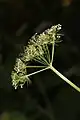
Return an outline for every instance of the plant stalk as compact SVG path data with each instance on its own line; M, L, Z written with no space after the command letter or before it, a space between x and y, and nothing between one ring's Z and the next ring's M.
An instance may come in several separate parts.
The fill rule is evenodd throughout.
M28 77L36 74L46 70L50 68L48 67L45 68L40 70L29 74L25 76L27 76Z
M75 89L79 92L80 92L80 88L73 83L69 80L63 75L58 71L51 65L50 64L50 69L55 73L61 78L63 79L61 80L63 80Z
M48 66L26 66L26 68L46 68Z

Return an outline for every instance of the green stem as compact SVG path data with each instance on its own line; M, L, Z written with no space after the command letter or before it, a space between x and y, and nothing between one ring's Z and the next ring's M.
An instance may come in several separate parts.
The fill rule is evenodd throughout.
M45 68L47 66L26 66L26 68Z
M26 76L28 77L41 72L46 70L50 68L51 67L47 67L45 68L40 70L27 75Z
M51 64L52 66L54 54L54 42L52 45L52 53Z
M49 64L45 58L41 56L40 56L45 63L48 64Z
M51 65L50 64L50 69L55 73L66 82L75 89L79 92L80 92L80 88L73 83L64 76L59 72Z

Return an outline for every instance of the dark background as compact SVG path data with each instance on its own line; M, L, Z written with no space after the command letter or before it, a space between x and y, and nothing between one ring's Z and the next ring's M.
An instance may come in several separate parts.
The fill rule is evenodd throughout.
M55 50L54 63L55 68L77 85L80 86L80 0L0 0L0 120L55 120L79 120L80 118L80 93L79 93L62 80L56 75L50 71L49 70L39 74L32 76L31 81L32 79L32 84L30 84L27 88L26 84L25 84L23 89L18 88L20 89L15 90L12 86L11 84L11 80L10 76L14 66L16 57L18 57L18 55L21 51L24 45L27 45L27 43L30 37L36 32L40 33L46 29L47 28L58 23L62 25L62 29L64 34L63 41L57 45L56 46Z

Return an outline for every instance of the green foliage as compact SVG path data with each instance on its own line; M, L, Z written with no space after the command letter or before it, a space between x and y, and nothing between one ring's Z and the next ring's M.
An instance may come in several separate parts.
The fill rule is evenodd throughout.
M0 120L26 120L26 117L22 114L19 112L5 112L0 116Z

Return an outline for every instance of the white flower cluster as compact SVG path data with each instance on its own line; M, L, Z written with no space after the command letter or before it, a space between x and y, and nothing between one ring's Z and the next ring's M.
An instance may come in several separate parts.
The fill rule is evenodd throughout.
M43 49L45 45L52 44L54 44L59 38L60 40L60 35L58 33L61 28L61 25L59 24L54 26L53 26L49 29L45 30L42 34L38 35L37 36L37 32L30 40L29 39L28 46L24 47L24 51L23 55L22 60L25 62L29 61L33 59L37 56L39 56L43 55L45 51L43 50L45 49Z
M16 61L16 63L14 67L14 72L13 70L11 75L12 79L12 84L15 88L16 90L19 84L21 87L22 88L26 81L29 82L30 82L29 78L25 75L27 74L26 66L21 60L17 58Z
M26 67L28 63L28 61L34 60L39 62L45 65L47 62L47 61L44 57L44 55L46 55L48 59L48 57L51 57L50 56L48 46L50 44L55 44L55 43L60 37L60 35L58 33L61 28L61 25L59 24L54 26L53 26L49 29L45 30L42 34L38 35L36 34L29 40L28 44L29 45L24 47L24 51L21 55L21 57L16 59L16 63L14 67L14 72L13 70L11 75L12 79L12 83L15 88L18 88L16 87L21 86L21 87L25 84L26 80L28 82L30 82L29 78L27 76L27 71ZM50 60L50 58L49 58L49 62Z

